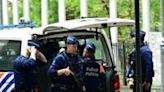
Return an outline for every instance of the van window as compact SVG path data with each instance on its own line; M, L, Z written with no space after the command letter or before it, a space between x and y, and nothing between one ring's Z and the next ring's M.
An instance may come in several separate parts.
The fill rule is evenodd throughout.
M101 36L100 34L97 40L95 36L96 35L79 35L75 37L79 38L78 39L79 43L79 47L78 47L80 55L82 55L84 47L85 47L86 43L90 43L90 42L94 43L97 49L96 48L95 58L98 60L100 60L106 63L107 63L109 59L107 58L108 56L107 45L103 45L105 44L104 40ZM60 49L62 48L66 48L66 42L65 44L66 38L67 37L57 38L53 37L55 38L51 38L43 40L44 43L42 44L44 45L43 48L44 46L43 51L44 55L46 56L48 60L52 61L54 56L56 56Z
M15 59L19 54L20 56L21 46L21 41L7 40L0 40L0 71L8 71L13 69L13 63Z
M104 61L106 61L106 54L104 54L105 52L105 48L104 50L105 46L103 46L103 44L101 40L102 39L95 40L97 39L91 38L90 39L86 39L87 41L87 43L94 43L96 47L95 59L100 59Z

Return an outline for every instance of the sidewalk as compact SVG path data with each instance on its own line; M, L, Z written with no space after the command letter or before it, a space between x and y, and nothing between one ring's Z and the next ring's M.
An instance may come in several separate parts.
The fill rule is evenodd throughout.
M126 86L121 86L121 91L119 92L133 92Z
M121 86L121 91L119 92L133 92L126 86ZM162 92L161 88L159 87L152 87L152 91L150 92Z

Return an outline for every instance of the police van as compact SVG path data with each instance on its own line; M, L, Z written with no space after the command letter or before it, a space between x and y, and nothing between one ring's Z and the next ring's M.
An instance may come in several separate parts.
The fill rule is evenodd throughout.
M116 27L121 26L133 26L135 21L131 20L121 19L115 18L117 19L105 18L84 18L82 19L76 19L52 24L36 29L35 28L31 29L30 28L18 29L17 28L10 30L4 30L0 31L0 92L11 92L12 89L14 89L14 76L13 72L12 72L14 59L19 55L25 51L24 49L27 45L27 41L30 39L34 39L39 41L41 44L41 51L46 57L49 62L46 64L41 64L38 70L38 77L39 83L41 87L42 92L51 92L51 82L47 75L47 71L51 63L54 56L58 53L61 48L65 48L66 47L66 43L65 43L67 36L72 35L73 35L78 38L79 43L78 50L79 48L79 53L82 54L82 52L86 44L86 43L91 42L95 44L97 48L96 51L95 55L96 61L104 66L106 74L106 87L107 92L113 92L118 91L120 90L120 86L119 77L116 71L114 62L114 58L113 54L111 41L109 37L107 36L106 32L104 28Z
M25 51L25 49L27 45L27 41L32 38L32 34L35 33L39 34L39 31L37 31L35 32L36 29L34 30L30 28L14 28L10 29L10 28L8 29L0 30L0 92L11 92L11 90L13 90L15 85L14 82L14 75L12 71L13 69L13 63L16 57L22 53L26 52Z

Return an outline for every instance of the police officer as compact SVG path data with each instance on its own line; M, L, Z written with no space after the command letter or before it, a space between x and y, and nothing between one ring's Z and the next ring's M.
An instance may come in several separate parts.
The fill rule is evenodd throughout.
M96 62L95 58L95 54L94 56L96 49L96 48L94 44L93 43L90 43L86 44L86 45L83 52L84 62L82 63L83 65L83 71L84 79L83 79L85 83L86 87L86 92L105 92L105 73L104 69L102 65Z
M76 37L74 36L68 36L66 42L66 51L64 51L57 55L54 59L48 71L48 73L51 78L51 79L55 79L53 80L52 81L52 91L55 92L81 92L81 91L78 85L79 85L79 81L77 84L77 78L80 82L81 78L82 80L81 73L79 62L81 62L81 59L78 54L78 41ZM74 70L71 69L73 66Z
M133 49L128 56L128 65L129 63L128 68L126 74L126 78L128 87L131 89L133 89L134 85L134 81L135 73L134 75L135 61L135 54L136 56L135 52L136 54L135 49Z
M28 42L28 46L24 54L17 57L14 63L14 72L15 84L15 88L16 92L39 92L37 81L36 70L37 64L37 60L39 61L43 61L45 64L47 61L44 55L38 50L40 47L40 45L38 41L30 40Z
M139 36L140 34L140 53L141 57L142 71L142 80L143 92L150 92L151 90L152 81L154 74L153 65L152 56L152 52L148 46L146 46L148 45L144 43L144 38L146 33L144 31L140 31ZM131 60L132 61L134 61L134 68L131 69L134 69L134 73L135 75L135 71L136 55L136 50L133 51L134 55L132 55ZM130 35L132 39L132 41L135 47L136 44L135 43L136 32L131 32ZM134 86L133 91L135 92L135 88ZM134 81L135 83L135 80Z

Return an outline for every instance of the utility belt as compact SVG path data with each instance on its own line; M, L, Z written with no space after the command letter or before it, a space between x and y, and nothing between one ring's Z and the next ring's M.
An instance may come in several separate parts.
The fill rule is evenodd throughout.
M62 90L77 89L77 86L75 85L66 85L58 84L54 84L53 88L55 89Z
M14 91L19 92L36 92L35 89L17 89Z

